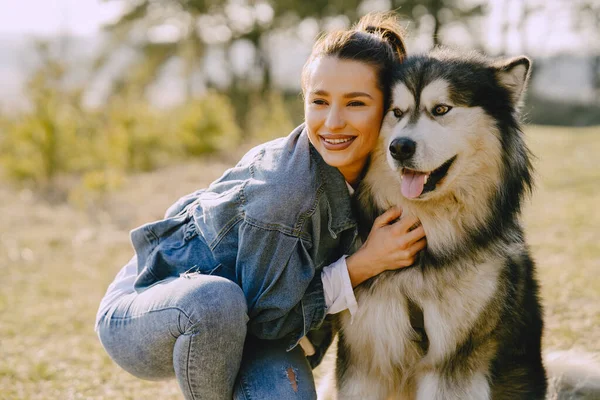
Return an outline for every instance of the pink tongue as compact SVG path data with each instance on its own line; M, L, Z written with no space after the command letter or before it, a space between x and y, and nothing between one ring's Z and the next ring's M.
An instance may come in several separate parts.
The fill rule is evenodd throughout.
M404 196L408 198L415 198L421 195L423 191L424 185L424 180L426 175L412 171L405 170L402 179L401 187L401 191Z

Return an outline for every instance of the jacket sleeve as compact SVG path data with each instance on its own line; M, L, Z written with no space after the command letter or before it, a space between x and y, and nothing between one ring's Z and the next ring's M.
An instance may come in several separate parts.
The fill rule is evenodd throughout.
M190 193L180 198L173 204L169 207L165 213L164 218L170 218L175 216L185 209L188 205L195 201L201 193L205 191L205 189L201 189L191 193Z
M290 335L292 339L291 347L295 346L299 340L311 330L319 327L325 318L326 307L321 276L316 270L309 251L311 246L309 242L300 238L244 221L239 228L239 243L236 270L248 303L249 331L261 339L278 339Z

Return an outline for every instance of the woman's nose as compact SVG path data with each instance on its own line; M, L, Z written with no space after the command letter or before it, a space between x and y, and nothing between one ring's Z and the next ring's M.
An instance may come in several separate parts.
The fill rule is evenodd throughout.
M325 123L326 127L329 129L339 129L345 127L345 122L342 113L335 107L330 107Z

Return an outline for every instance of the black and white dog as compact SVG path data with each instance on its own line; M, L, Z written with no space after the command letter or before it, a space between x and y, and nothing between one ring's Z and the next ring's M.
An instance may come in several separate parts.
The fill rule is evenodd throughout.
M413 267L380 274L356 288L355 292L359 307L352 324L347 312L341 315L336 377L337 399L441 399L545 399L548 381L542 359L541 341L543 324L534 265L526 244L520 218L522 201L532 186L532 165L519 123L518 106L529 78L530 62L526 56L495 62L475 53L465 54L439 49L427 55L408 57L398 69L391 91L391 107L384 120L378 147L372 156L368 171L356 194L362 226L369 227L377 216L393 205L401 205L404 214L417 215L427 235L428 246Z

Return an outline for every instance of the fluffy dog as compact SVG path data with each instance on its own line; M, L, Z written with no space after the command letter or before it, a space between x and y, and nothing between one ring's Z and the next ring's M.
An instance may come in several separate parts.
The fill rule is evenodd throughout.
M359 308L352 324L347 312L341 315L336 377L339 399L544 399L548 382L542 359L541 342L543 323L533 260L527 247L520 219L521 203L532 186L532 169L529 152L519 125L518 106L527 85L531 62L526 56L496 62L474 53L466 55L445 50L437 50L427 55L408 57L398 69L391 91L391 107L384 119L378 148L371 157L370 165L356 195L362 227L370 227L376 217L391 206L401 206L405 215L417 215L427 235L428 245L412 267L380 274L355 289Z

